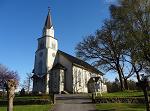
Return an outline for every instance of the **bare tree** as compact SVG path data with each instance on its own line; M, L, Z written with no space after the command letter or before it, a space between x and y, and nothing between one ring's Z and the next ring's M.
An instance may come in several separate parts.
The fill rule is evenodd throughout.
M101 30L98 30L95 35L91 35L86 38L81 42L77 45L76 49L76 53L78 57L85 60L89 60L93 62L94 66L104 69L105 71L109 71L112 70L116 72L117 72L120 81L121 89L122 90L124 89L123 78L122 76L124 75L123 70L125 64L124 63L124 57L125 59L124 53L126 52L125 48L125 44L123 39L120 37L120 33L116 30L115 26L115 22L110 20L111 21L106 21L104 25Z
M26 73L26 77L22 85L22 87L27 91L28 95L31 90L32 82L32 75L33 77L32 73Z
M1 87L3 91L3 95L4 97L5 89L4 84L5 84L7 80L12 79L14 79L17 83L18 84L19 83L19 79L18 72L16 71L10 70L5 66L1 64L0 65L0 89Z

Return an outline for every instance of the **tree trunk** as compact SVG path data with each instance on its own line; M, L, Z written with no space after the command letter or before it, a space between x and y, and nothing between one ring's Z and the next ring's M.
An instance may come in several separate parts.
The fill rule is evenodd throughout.
M124 86L126 90L129 90L128 83L127 79L125 77L124 80Z
M140 76L138 72L136 72L138 83L140 80Z
M143 89L145 100L146 104L146 108L147 110L145 111L150 111L149 98L147 88L145 88Z
M3 85L3 87L2 98L5 99L5 89Z
M122 78L121 74L119 74L120 86L120 90L123 91L124 89L123 81Z
M13 111L13 97L10 97L8 93L9 100L8 98L8 102L7 111Z
M137 76L138 83L139 81L140 83L140 76L135 66L133 65L132 65Z
M6 84L7 96L8 100L7 111L13 111L13 101L14 97L15 93L14 95L16 86L16 81L12 79L11 79L9 80L8 80Z
M149 102L149 97L147 88L149 87L147 78L142 78L144 79L136 84L140 87L141 87L142 90L144 94L146 107L146 111L150 111L150 105L149 104L150 100Z
M120 90L123 91L124 90L124 86L122 78L122 74L120 68L119 63L117 63L116 66L119 77L120 85Z

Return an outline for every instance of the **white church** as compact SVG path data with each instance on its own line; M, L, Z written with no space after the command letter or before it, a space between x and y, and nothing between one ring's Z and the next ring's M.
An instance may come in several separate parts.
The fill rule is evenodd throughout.
M47 16L43 30L43 34L42 37L38 38L38 47L35 53L35 59L33 73L33 92L40 93L61 93L65 92L72 93L86 93L95 91L98 92L106 92L107 88L103 80L103 73L86 62L83 61L58 49L58 42L54 35L54 30L51 18L50 11L49 11Z

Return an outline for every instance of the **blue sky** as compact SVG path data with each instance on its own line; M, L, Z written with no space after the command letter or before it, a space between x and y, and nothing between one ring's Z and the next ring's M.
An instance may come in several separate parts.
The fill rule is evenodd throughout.
M115 3L115 0L0 0L0 63L5 65L11 69L18 71L22 82L25 77L25 74L31 72L33 68L34 62L34 56L37 46L37 38L41 37L42 33L42 29L47 15L49 5L51 8L51 14L54 27L55 31L55 36L58 40L59 45L59 49L60 49L72 55L75 55L75 49L76 44L82 40L84 36L95 33L96 29L101 27L104 21L104 19L109 18L109 8L108 8L110 4ZM112 77L108 75L109 79Z

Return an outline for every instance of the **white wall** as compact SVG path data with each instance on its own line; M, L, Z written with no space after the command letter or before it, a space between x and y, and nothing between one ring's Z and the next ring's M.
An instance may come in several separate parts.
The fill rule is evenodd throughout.
M49 29L45 29L44 27L43 32L43 36L50 36L54 37L54 30L53 26Z
M101 85L98 87L101 88L96 91L103 92L107 92L107 86L103 84L105 83L101 82L103 81L103 76L98 74L93 73L83 68L79 67L75 65L73 65L73 91L74 93L78 93L83 92L84 93L88 93L88 88L87 84L90 78L93 77L100 77L102 81L98 81L100 82L97 84ZM78 79L80 79L79 75L79 71L81 74L81 83L80 85L80 80Z
M46 66L47 68L46 63L46 59L45 59L47 56L47 52L46 54L47 50L46 49L42 49L42 50L37 51L35 55L35 59L34 70L35 72L33 73L40 75L44 74L45 72L46 74ZM42 62L42 66L41 69L40 68L39 67L39 63ZM40 70L42 69L42 71L40 71ZM43 56L40 56L41 55ZM41 72L42 72L42 73L41 74Z
M58 62L63 65L63 66L67 68L67 71L66 69L64 76L65 74L65 80L64 78L65 82L65 86L64 89L69 92L71 93L73 91L72 84L73 84L72 79L72 64L67 58L60 54L58 55L59 57L58 58Z
M60 73L59 69L55 69L57 70L52 70L50 73L50 79L49 80L50 84L49 89L50 87L50 92L60 93L59 92L59 77Z
M87 93L88 91L87 85L89 78L90 80L91 73L88 71L82 68L75 66L73 66L73 92L76 93L82 92ZM80 75L81 77L81 85L80 82Z

